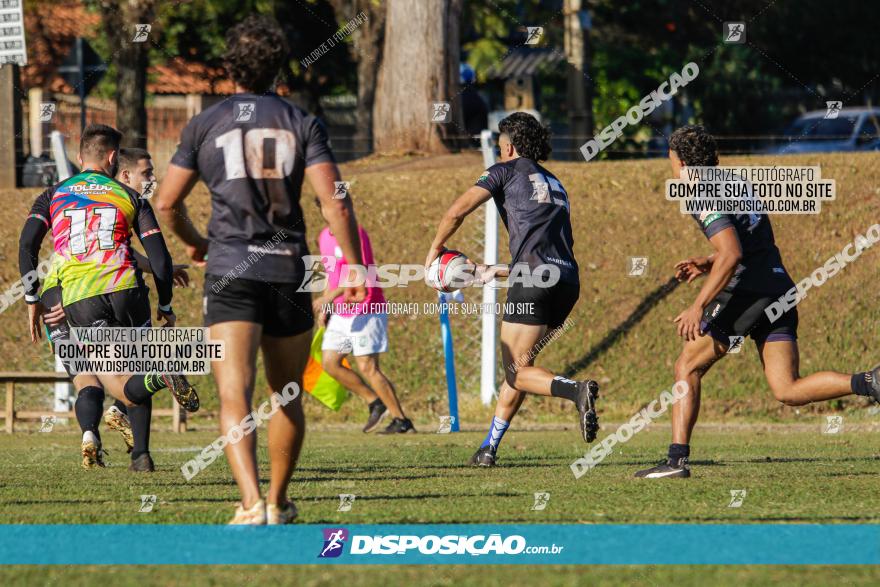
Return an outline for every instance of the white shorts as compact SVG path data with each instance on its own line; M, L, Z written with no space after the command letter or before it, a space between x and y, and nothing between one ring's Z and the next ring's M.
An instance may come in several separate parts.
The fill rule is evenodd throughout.
M327 324L322 343L322 350L330 350L345 354L351 354L358 356L387 352L388 347L387 326L387 314L367 314L348 316L331 315Z

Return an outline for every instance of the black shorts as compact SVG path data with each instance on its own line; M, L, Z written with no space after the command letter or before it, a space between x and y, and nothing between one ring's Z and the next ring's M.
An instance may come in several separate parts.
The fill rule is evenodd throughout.
M256 323L262 325L264 334L277 337L293 336L311 330L314 324L311 296L309 292L298 292L299 283L266 282L241 278L225 279L215 275L208 274L205 281L204 312L206 326L228 321L243 321Z
M60 286L56 286L46 290L41 293L40 300L43 306L47 309L62 303L62 291ZM56 340L68 339L70 330L68 323L65 321L53 326L46 324L47 335L48 339L53 345Z
M768 341L793 341L797 339L798 316L796 308L792 308L772 323L764 310L779 298L748 292L733 292L725 290L709 303L704 312L701 324L701 329L723 344L730 345L730 337L742 337L749 336L758 344Z
M537 325L545 325L552 329L558 328L563 324L575 305L579 297L579 284L560 282L550 287L526 287L520 283L515 283L509 288L504 309L503 322Z
M66 320L53 326L45 325L47 333L47 337L54 350L57 342L69 340L70 334L70 327ZM56 286L41 292L40 301L46 309L62 303L62 291L60 286ZM73 377L74 374L68 365L68 361L61 361L64 367L69 376Z
M67 320L71 327L130 327L134 328L151 327L151 309L149 301L149 290L145 287L136 287L106 294L97 295L80 300L64 307Z

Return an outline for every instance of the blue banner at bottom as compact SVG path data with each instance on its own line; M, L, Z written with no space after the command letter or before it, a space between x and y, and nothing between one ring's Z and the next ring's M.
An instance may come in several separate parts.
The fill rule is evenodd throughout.
M880 565L880 525L751 524L747 525L474 525L302 525L255 527L192 525L0 525L0 564L294 564L508 564L623 565L704 564Z

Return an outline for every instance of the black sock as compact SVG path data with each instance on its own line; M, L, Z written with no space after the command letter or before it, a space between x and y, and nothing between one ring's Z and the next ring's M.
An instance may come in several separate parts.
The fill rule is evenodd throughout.
M860 372L851 376L851 389L854 394L862 396L872 396L872 389L871 385L873 377L871 372Z
M385 406L381 399L378 398L374 400L368 405L369 410L371 411L376 407L380 405L381 405Z
M128 409L126 405L121 401L117 399L114 403L113 406L114 406L122 413L127 415L128 411Z
M91 431L100 440L98 428L103 409L104 391L102 388L94 386L87 386L80 390L76 399L74 409L76 417L82 432Z
M149 396L144 403L130 407L128 414L131 425L134 442L131 458L134 459L141 455L149 452L150 427L152 408L152 400Z
M690 451L689 444L676 444L674 443L669 445L668 454L668 458L673 461L676 462L682 458L689 458Z
M127 399L137 405L141 405L154 394L160 390L168 386L159 374L148 374L146 375L134 375L127 381L124 387L124 393Z
M577 396L578 386L577 382L560 376L553 377L551 384L551 396L556 397L561 397L575 402Z
M102 388L94 386L87 386L80 390L76 399L74 408L77 420L82 432L91 431L97 435L103 403L105 395Z

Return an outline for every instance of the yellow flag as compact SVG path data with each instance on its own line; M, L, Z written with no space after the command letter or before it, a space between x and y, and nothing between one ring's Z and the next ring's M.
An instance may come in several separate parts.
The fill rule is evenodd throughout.
M325 329L320 326L315 333L311 344L310 355L306 367L303 381L305 390L330 409L338 411L349 395L347 390L324 370L322 366L322 358L321 346ZM343 366L349 367L348 361L343 358Z

